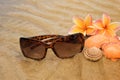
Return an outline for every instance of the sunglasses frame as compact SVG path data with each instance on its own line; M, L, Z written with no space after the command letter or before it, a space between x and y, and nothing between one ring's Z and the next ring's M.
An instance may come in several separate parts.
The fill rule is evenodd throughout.
M56 56L63 59L66 58L70 58L76 55L77 53L75 55L67 57L60 57L56 51L54 47L54 45L58 43L59 42L63 42L74 43L78 42L76 43L80 43L81 47L80 52L83 50L84 44L85 39L84 38L83 34L79 33L75 33L77 34L71 34L66 36L60 35L43 35L31 37L26 38L22 37L20 37L20 47L22 52L25 57L36 60L41 60L45 58L47 53L48 48L51 48ZM25 40L29 41L31 44L33 42L37 44L31 48L34 48L40 45L43 45L45 48L44 56L43 57L38 59L36 58L28 57L24 52L22 48L22 41L26 41ZM46 38L51 38L51 39L43 41L44 39L48 39ZM46 44L49 43L51 44Z

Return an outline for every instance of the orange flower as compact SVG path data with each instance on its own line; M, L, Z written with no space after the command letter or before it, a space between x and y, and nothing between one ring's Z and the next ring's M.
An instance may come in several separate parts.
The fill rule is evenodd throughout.
M102 34L106 36L115 36L116 34L115 33L116 29L120 26L120 23L118 22L112 22L111 24L111 21L110 16L109 16L105 14L103 14L102 20L97 20L94 24L95 27L99 28L97 35L98 34Z
M85 20L81 19L80 17L76 16L73 18L73 21L75 24L71 29L69 32L70 34L73 33L71 34L76 33L82 33L85 37L86 33L88 35L93 35L95 32L95 28L96 27L92 26L92 19L91 15L87 15L85 18Z

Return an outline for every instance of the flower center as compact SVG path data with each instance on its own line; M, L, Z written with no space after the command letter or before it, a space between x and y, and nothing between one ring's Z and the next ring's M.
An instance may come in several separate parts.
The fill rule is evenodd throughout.
M109 26L105 25L104 29L108 29L106 28Z

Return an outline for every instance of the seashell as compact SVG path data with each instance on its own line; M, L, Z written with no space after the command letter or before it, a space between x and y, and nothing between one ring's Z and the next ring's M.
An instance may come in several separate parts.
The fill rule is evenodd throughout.
M86 59L93 61L97 61L101 59L103 54L102 50L98 49L100 48L94 47L90 47L92 48L86 48L83 52L84 55Z
M94 35L96 36L92 36L85 40L85 47L89 48L94 47L101 48L101 46L104 42L105 44L107 40L108 42L108 38L106 36L102 35Z
M112 43L107 43L102 46L103 52L105 53L103 53L105 57L111 59L113 61L117 61L115 60L120 59L120 42L113 43L111 42Z

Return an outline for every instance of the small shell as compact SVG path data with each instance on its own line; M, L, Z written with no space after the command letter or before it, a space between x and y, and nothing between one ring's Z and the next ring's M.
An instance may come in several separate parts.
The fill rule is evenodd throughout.
M84 55L86 59L93 61L97 61L101 59L103 54L103 53L99 48L95 47L90 47L92 48L86 48L83 52Z

